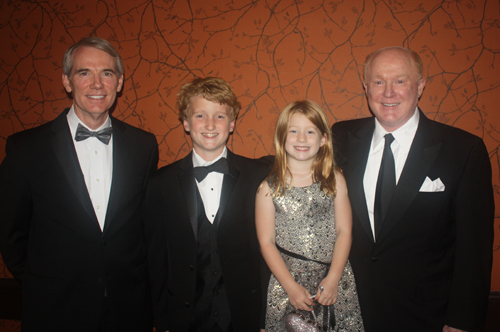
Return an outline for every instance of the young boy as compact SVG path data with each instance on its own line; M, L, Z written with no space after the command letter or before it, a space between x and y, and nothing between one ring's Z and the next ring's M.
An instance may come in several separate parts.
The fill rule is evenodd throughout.
M256 236L254 216L254 204L257 187L267 174L268 166L264 163L233 154L226 146L227 139L234 129L235 121L241 106L229 84L220 78L197 78L181 88L177 100L179 115L185 130L190 134L194 149L187 157L159 170L150 181L145 207L146 234L149 248L149 262L157 331L185 332L234 331L259 331L264 290L261 284L261 265L262 261Z

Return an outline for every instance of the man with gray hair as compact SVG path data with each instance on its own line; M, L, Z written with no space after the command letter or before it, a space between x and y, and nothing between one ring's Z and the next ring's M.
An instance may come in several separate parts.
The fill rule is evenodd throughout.
M338 122L332 128L337 148L337 163L344 171L353 213L353 238L350 260L355 275L362 315L367 332L424 331L428 332L483 331L491 278L494 208L491 167L488 153L482 139L462 130L428 119L417 105L426 83L422 75L422 60L416 52L400 47L390 47L376 51L367 57L364 68L364 87L370 109L375 117Z
M107 41L92 36L81 40L67 50L64 56L62 81L66 91L72 96L73 105L54 120L43 125L10 136L7 141L5 158L0 167L0 210L2 214L0 225L0 249L5 263L15 278L21 282L23 300L22 331L131 331L152 331L151 296L140 206L148 177L157 167L158 151L155 136L115 119L110 114L124 81L122 60L114 47Z

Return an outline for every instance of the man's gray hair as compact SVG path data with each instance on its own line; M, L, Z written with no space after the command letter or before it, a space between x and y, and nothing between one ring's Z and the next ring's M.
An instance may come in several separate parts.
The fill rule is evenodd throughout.
M97 37L88 37L82 39L78 42L69 48L65 53L63 59L63 74L70 78L73 67L73 61L74 55L80 48L85 47L90 47L98 49L103 51L107 53L114 58L115 62L115 69L117 73L118 77L122 76L124 72L123 62L118 52L111 43L101 38Z

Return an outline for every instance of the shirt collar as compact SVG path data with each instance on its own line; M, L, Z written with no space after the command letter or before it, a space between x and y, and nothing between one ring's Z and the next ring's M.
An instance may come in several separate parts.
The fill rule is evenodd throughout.
M67 119L70 129L72 136L73 137L74 137L77 129L78 124L80 124L86 128L91 131L97 131L102 129L107 128L112 126L110 117L108 115L106 120L102 126L95 130L91 129L80 120L76 114L74 108L74 104L70 109L67 115Z
M200 155L196 153L195 149L191 150L193 151L192 155L193 167L208 166L214 163L220 159L221 158L226 158L227 156L227 148L225 145L223 151L217 158L211 161L207 161L203 159Z
M409 151L414 137L418 127L419 119L420 115L417 107L412 117L403 125L399 128L392 132L391 132L400 148ZM388 133L382 126L375 117L375 128L372 141L372 145L373 149L372 153L377 151L378 149L383 148L385 139L384 136Z

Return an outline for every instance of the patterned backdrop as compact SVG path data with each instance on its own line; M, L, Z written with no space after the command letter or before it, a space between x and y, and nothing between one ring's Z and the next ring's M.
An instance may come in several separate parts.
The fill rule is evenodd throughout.
M196 76L220 76L232 84L243 106L235 131L228 144L234 152L250 157L272 154L272 133L279 111L292 100L308 98L321 104L332 122L370 115L362 87L362 64L367 54L381 47L396 45L408 47L418 52L424 60L424 75L429 80L419 105L428 117L466 130L483 138L490 153L497 206L500 206L499 183L500 112L500 2L496 0L242 0L76 0L70 1L48 0L0 0L0 37L3 45L0 58L0 161L3 157L6 138L13 133L39 125L54 118L72 104L61 84L62 56L68 47L83 37L94 35L110 40L121 54L125 65L125 86L113 114L120 119L157 135L160 151L160 167L186 155L192 146L175 113L175 95L182 84ZM500 236L497 235L492 290L500 291ZM0 277L9 275L0 261ZM497 217L494 229L498 232L500 223Z

